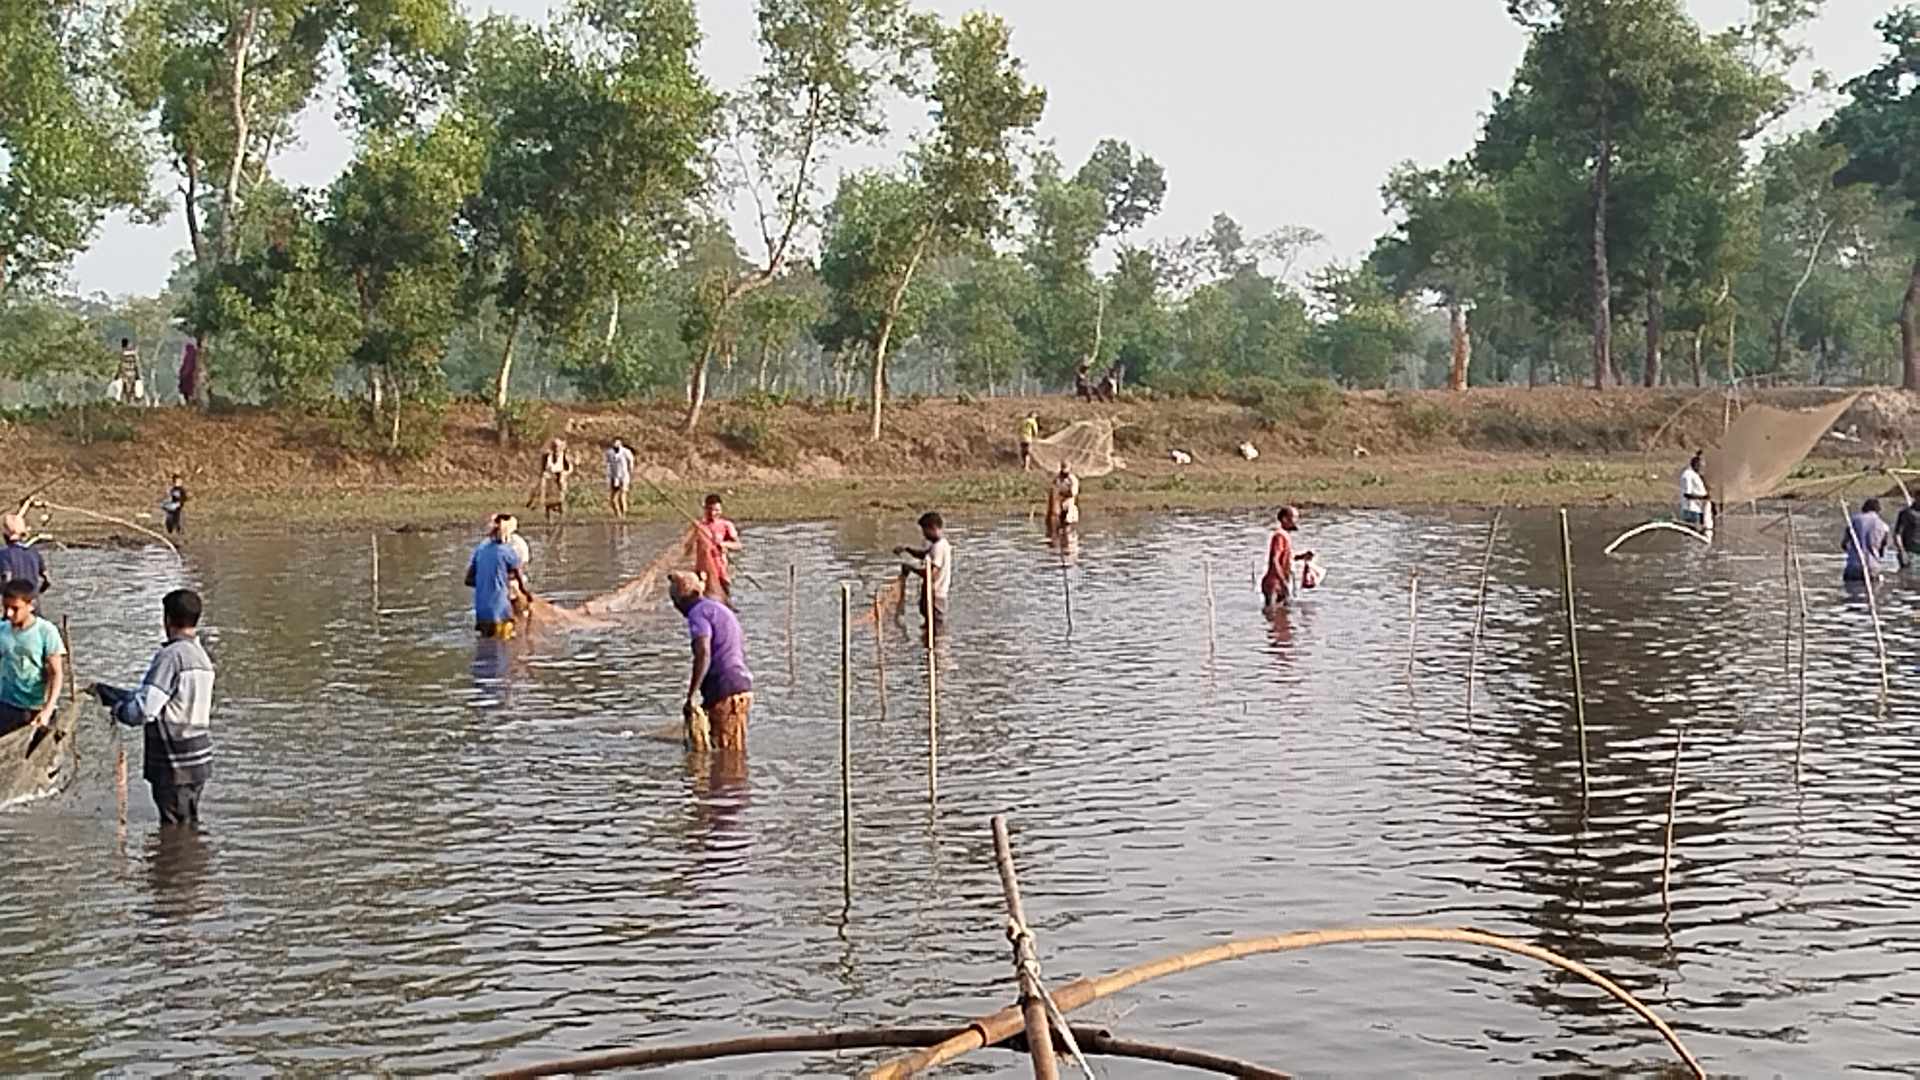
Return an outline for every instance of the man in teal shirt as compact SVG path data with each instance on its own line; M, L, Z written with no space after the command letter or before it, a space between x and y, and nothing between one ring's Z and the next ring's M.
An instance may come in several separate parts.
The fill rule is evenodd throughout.
M33 611L39 583L14 578L0 587L0 610L4 610L4 621L0 621L0 736L27 726L43 727L51 720L65 677L65 647L57 630Z

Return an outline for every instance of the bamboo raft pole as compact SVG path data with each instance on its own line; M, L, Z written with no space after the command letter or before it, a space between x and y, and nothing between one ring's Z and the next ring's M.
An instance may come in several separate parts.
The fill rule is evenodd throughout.
M1380 927L1307 931L1263 937L1238 939L1136 965L1097 978L1084 978L1057 988L1051 995L1061 1012L1069 1012L1149 981L1225 961L1260 955L1290 952L1331 945L1418 942L1471 944L1529 958L1583 979L1616 1000L1659 1033L1697 1080L1706 1080L1708 1073L1670 1026L1628 991L1587 965L1531 943L1467 928L1421 927ZM904 1080L983 1047L999 1044L1021 1031L1024 1019L1021 1008L1009 1007L976 1019L945 1042L883 1064L867 1074L868 1080Z
M1676 735L1670 780L1669 803L1668 803L1662 866L1661 893L1664 906L1670 907L1670 886L1674 844L1674 831L1676 818L1678 782L1681 758L1684 742L1685 728L1676 728Z
M932 567L929 561L923 585L923 595L925 607L925 639L927 663L928 726L928 794L930 803L937 800L938 755L938 697L933 585L931 579Z
M1578 741L1581 788L1583 804L1590 798L1590 784L1584 692L1579 654L1570 532L1567 510L1562 508L1559 513L1562 548L1563 592L1570 665L1573 687L1574 707Z
M1874 635L1879 665L1882 698L1883 702L1890 694L1890 670L1881 621L1878 613L1875 585L1875 573L1872 567L1873 555L1865 549L1863 539L1854 527L1852 518L1848 515L1845 503L1838 504L1852 544L1859 559Z
M844 582L841 586L840 694L841 796L843 823L843 848L844 888L850 899L852 888L853 828L851 764L851 585Z
M1501 513L1497 510L1489 525L1487 541L1485 546L1476 599L1475 617L1471 634L1467 670L1466 708L1468 724L1470 728L1473 720L1474 693L1478 654L1483 632L1486 608L1486 595L1490 572L1491 559L1501 520Z
M1795 783L1802 781L1807 714L1807 635L1810 607L1807 601L1803 569L1797 549L1797 528L1790 508L1786 516L1787 539L1800 615L1799 624L1799 653L1797 669L1798 711L1795 765Z
M489 1080L532 1080L543 1077L573 1075L761 1055L832 1052L869 1049L901 1049L939 1045L964 1031L954 1027L871 1027L792 1034L746 1036L696 1043L620 1050L500 1070L487 1074ZM1252 1080L1294 1080L1289 1074L1236 1059L1200 1051L1115 1037L1108 1029L1091 1025L1072 1025L1071 1033L1087 1054L1158 1062ZM1025 1037L1017 1034L994 1048L1027 1053Z
M1037 952L1027 923L1004 815L994 815L991 820L996 863L1008 912L1007 932L1012 946L1014 968L1027 1045L1035 1080L1058 1080L1059 1072L1053 1049L1050 1025L1038 972Z

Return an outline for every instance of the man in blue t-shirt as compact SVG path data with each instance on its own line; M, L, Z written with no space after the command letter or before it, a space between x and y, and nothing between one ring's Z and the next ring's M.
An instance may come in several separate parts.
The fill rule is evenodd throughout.
M530 604L534 598L522 572L523 560L510 541L513 526L517 523L513 515L502 513L493 517L488 537L474 550L465 579L466 585L474 590L475 629L485 638L511 639L514 635L514 613L508 582L516 583Z

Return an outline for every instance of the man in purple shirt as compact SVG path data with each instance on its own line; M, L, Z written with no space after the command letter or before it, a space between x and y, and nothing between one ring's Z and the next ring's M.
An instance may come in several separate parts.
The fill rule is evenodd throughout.
M724 604L705 597L705 583L697 573L677 572L669 575L669 595L674 605L686 619L691 640L692 664L684 712L688 721L689 737L696 750L705 748L699 745L697 716L705 715L712 748L724 751L745 751L749 714L753 699L751 673L746 664L744 635L735 613Z

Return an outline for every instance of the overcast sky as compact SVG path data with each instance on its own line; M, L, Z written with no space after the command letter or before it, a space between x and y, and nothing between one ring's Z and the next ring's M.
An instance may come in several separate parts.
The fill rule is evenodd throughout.
M1359 256L1384 226L1378 190L1386 171L1402 159L1436 164L1469 149L1492 91L1506 85L1525 43L1500 0L1003 0L934 0L928 5L950 18L981 6L1002 14L1013 25L1015 50L1050 96L1039 134L1052 141L1072 169L1101 137L1120 137L1166 166L1169 188L1163 212L1144 231L1149 238L1199 233L1215 212L1229 212L1253 235L1283 225L1309 225L1328 237L1314 261ZM184 226L177 213L160 226L139 226L114 218L73 268L73 284L84 293L152 293L164 284L174 252L186 246ZM1814 65L1845 79L1875 64L1881 49L1872 25L1893 0L1826 0L1824 15L1806 34ZM735 88L751 75L757 62L752 0L697 0L706 37L700 61L716 88ZM276 160L276 173L293 185L324 185L343 167L351 148L325 106L304 120L302 143ZM1690 0L1689 8L1711 30L1742 17L1746 0ZM498 0L492 8L538 19L550 6L543 0Z

